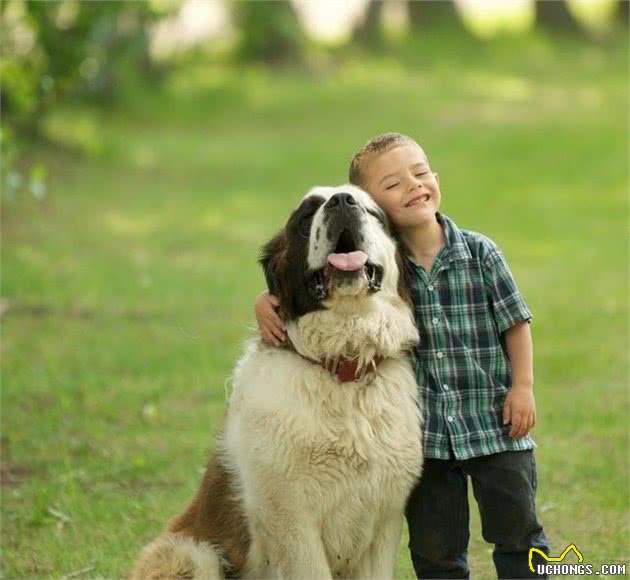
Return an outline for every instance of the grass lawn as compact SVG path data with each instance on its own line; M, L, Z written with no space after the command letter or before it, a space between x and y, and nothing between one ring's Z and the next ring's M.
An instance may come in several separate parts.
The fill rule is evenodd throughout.
M190 65L180 69L160 92L133 91L114 109L63 108L53 112L46 125L49 135L65 146L33 144L28 155L49 167L49 193L41 203L26 196L5 200L2 214L3 378L2 411L2 575L13 578L56 577L83 570L83 577L124 577L137 551L182 507L194 491L223 414L228 378L243 341L254 327L253 301L265 284L256 264L258 249L280 226L310 185L344 183L351 154L375 133L394 129L418 138L441 177L444 211L461 226L483 232L502 246L534 315L539 487L538 509L556 555L574 542L588 563L629 562L628 443L627 44L622 41L599 45L534 38L527 41L465 47L432 40L376 57L358 56L316 76L301 71L275 75L253 68L237 71L217 65ZM493 578L491 547L482 540L474 507L470 559L474 578ZM407 551L402 542L397 576L413 577Z

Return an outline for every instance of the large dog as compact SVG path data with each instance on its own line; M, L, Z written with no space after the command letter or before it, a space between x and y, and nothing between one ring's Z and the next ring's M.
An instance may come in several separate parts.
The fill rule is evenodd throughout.
M258 338L250 341L234 372L234 390L229 401L224 428L198 492L185 511L170 522L167 531L142 550L132 575L133 579L250 577L255 578L393 578L406 498L420 475L422 460L420 409L417 400L417 388L407 352L419 340L402 277L402 262L385 216L368 194L352 186L313 188L291 215L284 229L264 247L261 261L270 291L280 298L282 314L287 323L288 347L272 348Z

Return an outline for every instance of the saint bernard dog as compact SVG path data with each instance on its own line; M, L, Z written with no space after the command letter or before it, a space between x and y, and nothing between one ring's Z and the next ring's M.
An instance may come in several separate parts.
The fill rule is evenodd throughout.
M315 188L306 195L281 232L264 246L261 261L270 291L279 297L288 337L285 348L271 347L257 337L249 342L233 373L234 388L228 404L224 427L197 494L183 512L171 521L166 531L142 551L132 573L132 579L287 578L392 578L395 570L405 503L422 470L421 413L408 351L419 341L403 279L402 261L384 213L364 191L349 185Z

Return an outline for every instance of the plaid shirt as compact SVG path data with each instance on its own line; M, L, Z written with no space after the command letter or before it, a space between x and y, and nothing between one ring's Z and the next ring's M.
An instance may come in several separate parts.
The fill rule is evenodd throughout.
M523 450L535 447L535 443L529 435L516 439L509 438L510 425L503 426L502 413L507 392L511 384L511 370L503 333L519 321L529 321L532 316L517 288L508 266L499 248L489 239L478 233L459 229L453 221L438 212L437 217L445 232L447 242L437 255L429 273L406 257L407 275L411 283L416 322L422 339L414 352L414 366L424 405L425 420L424 435L425 457L447 459L453 457L460 460L510 450Z

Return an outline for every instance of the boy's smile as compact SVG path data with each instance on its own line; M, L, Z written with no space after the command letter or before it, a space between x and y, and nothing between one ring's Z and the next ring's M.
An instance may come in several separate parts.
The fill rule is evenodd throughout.
M395 226L402 229L424 224L428 221L435 221L435 214L439 209L441 198L437 175L431 172L426 155L416 143L405 143L375 156L366 163L365 171L367 188L374 199L386 213Z

